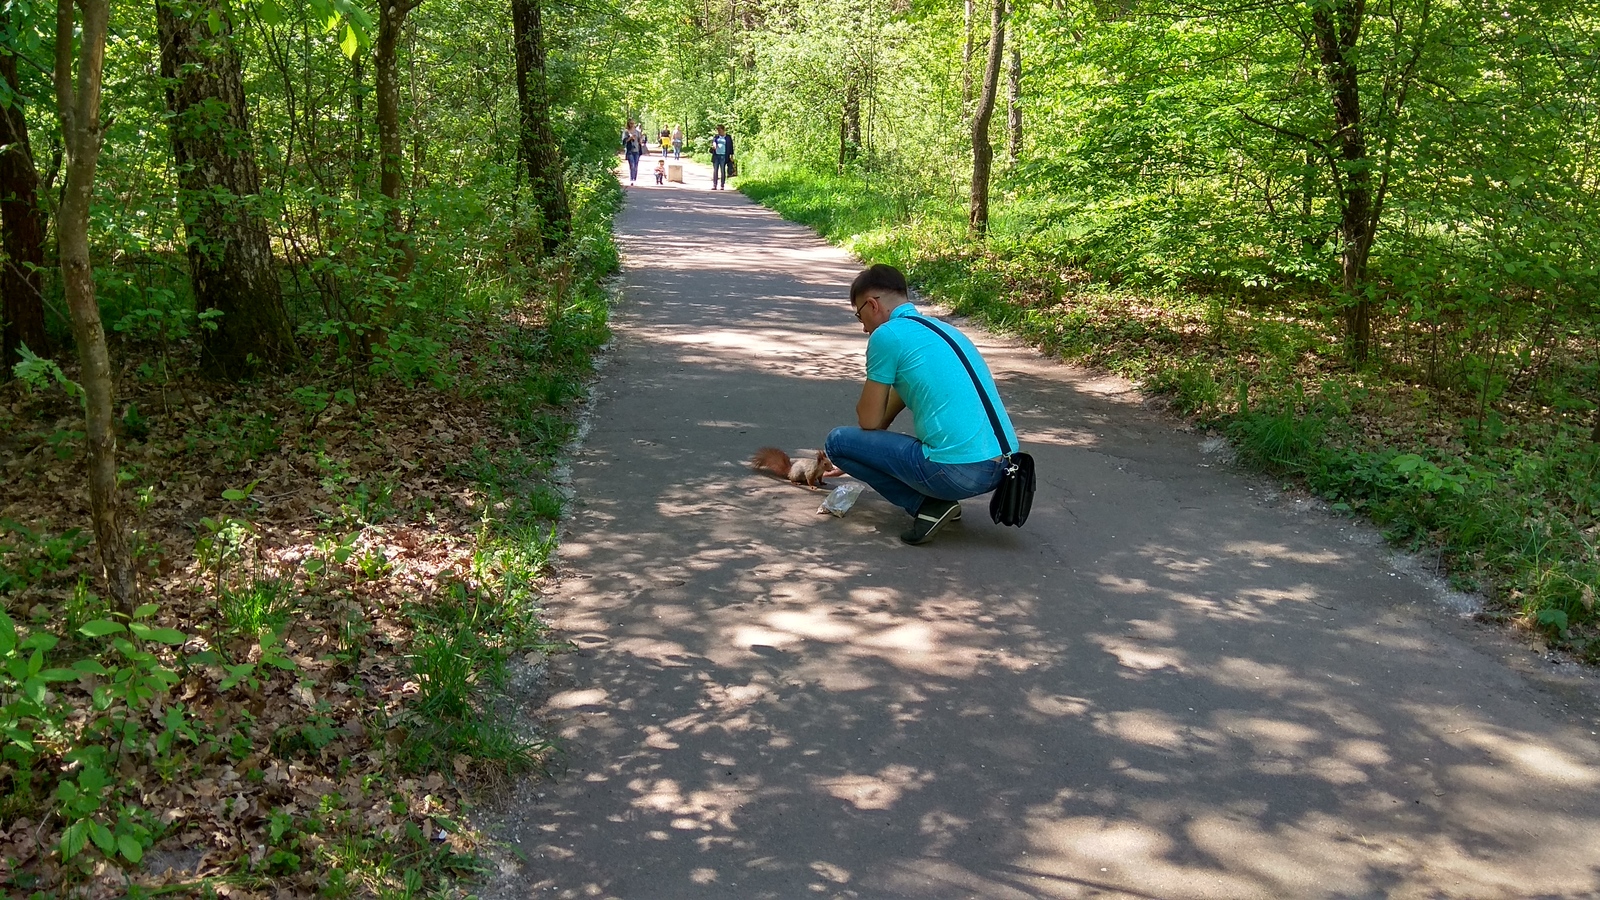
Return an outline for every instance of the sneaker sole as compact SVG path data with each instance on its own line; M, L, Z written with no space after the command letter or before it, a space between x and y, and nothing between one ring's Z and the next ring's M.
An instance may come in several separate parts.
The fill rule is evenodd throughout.
M901 540L910 545L922 545L930 542L939 531L950 522L955 521L959 518L960 506L956 503L942 515L937 517L920 514L914 518L917 523L925 522L930 523L926 532L920 535L916 535L916 527L901 535Z

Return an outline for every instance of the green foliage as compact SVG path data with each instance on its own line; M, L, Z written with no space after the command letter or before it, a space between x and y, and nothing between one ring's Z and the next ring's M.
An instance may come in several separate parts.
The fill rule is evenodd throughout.
M543 632L527 618L533 610L519 609L457 583L445 602L418 612L420 629L412 647L411 666L420 687L417 703L394 724L412 729L412 740L405 743L400 762L409 769L441 766L457 754L465 754L508 773L536 766L546 743L514 733L505 720L488 707L504 682L507 653L530 644L516 636ZM513 626L510 634L494 630L495 623Z
M198 734L178 706L162 706L164 696L179 677L149 647L181 645L188 638L178 630L148 624L157 607L145 604L125 620L97 619L80 626L74 636L92 648L67 665L51 665L49 657L64 647L59 637L46 631L21 632L11 618L0 610L0 736L5 740L0 756L9 765L0 770L0 808L22 810L42 801L65 823L55 849L61 862L87 871L96 856L137 865L158 831L154 818L137 805L138 787L115 775L121 760L140 756L158 763L170 758L182 742L196 743ZM49 684L92 680L90 718L69 733L68 717L72 710ZM60 756L66 767L39 767L71 732L71 748ZM159 729L151 729L152 711L161 712Z
M60 823L56 856L69 873L61 891L108 861L132 870L165 829L137 803L142 785L191 777L196 767L272 754L324 766L335 742L356 740L320 705L289 722L254 718L244 707L299 674L304 697L318 673L299 673L291 654L305 652L306 607L335 605L332 656L352 668L372 649L362 605L343 593L392 580L398 566L379 538L393 531L406 473L354 468L310 438L285 448L285 432L311 434L356 412L360 430L380 427L366 407L383 394L482 394L514 420L524 450L507 462L486 457L472 470L500 499L483 525L473 578L434 609L418 610L417 671L430 693L396 723L425 741L405 766L458 773L462 754L504 771L537 764L543 745L505 729L497 698L509 653L546 645L536 584L554 548L562 497L549 482L555 454L566 447L593 355L609 338L605 278L620 266L609 223L623 193L611 173L620 85L594 81L613 64L614 10L547 8L551 114L565 161L574 220L571 240L551 253L526 241L536 231L516 139L518 116L510 29L501 7L424 3L411 15L402 48L403 202L379 195L369 13L348 0L263 1L234 21L262 193L228 202L264 222L301 358L294 373L265 372L238 393L195 376L202 340L217 331L225 312L196 309L186 266L207 248L172 211L177 185L168 111L152 5L115 5L105 81L108 116L90 227L97 293L124 393L119 438L144 444L122 474L138 486L137 525L174 521L160 505L189 486L150 480L171 457L197 477L231 477L216 506L189 516L200 583L188 587L216 604L180 626L207 646L190 653L186 635L155 623L148 607L124 619L87 590L80 532L0 522L0 596L51 591L49 626L0 628L1 819ZM239 856L227 877L262 884L325 867L328 896L421 896L476 870L476 862L409 822L394 836L337 803L322 811L263 810L269 847ZM331 507L296 573L260 543L279 498L257 498L252 477L280 483L267 464L299 452L316 459ZM0 86L0 103L23 97L39 171L52 172L53 98L46 67L22 66L19 87ZM31 407L58 408L80 392L55 360L25 355L20 371ZM5 20L5 45L47 62L53 18L21 3ZM59 420L19 435L18 445L42 458L70 459L85 449L83 428ZM504 331L501 360L461 359L464 335ZM204 685L207 720L170 695L176 672ZM527 397L485 390L502 368ZM46 270L46 309L59 310L59 272ZM394 785L362 787L403 797Z
M267 631L279 631L292 609L287 585L282 580L269 578L250 579L238 589L223 585L219 599L219 612L230 630L237 634L253 638Z
M53 384L58 385L71 397L83 402L84 394L82 387L67 377L55 361L39 357L22 344L17 351L21 359L13 367L13 373L21 384L30 391L44 390Z
M60 535L53 536L9 519L0 519L0 594L19 591L67 568L79 550L88 544L89 538L78 528L69 529Z

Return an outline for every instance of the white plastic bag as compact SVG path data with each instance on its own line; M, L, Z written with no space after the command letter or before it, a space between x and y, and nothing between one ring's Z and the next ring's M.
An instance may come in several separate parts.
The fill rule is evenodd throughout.
M845 483L834 488L819 506L818 513L826 513L839 517L844 517L852 507L864 489L864 485L859 483Z

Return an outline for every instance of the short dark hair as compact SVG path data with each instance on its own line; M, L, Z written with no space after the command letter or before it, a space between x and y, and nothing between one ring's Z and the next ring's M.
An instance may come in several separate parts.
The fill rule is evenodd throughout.
M875 264L862 271L854 280L851 285L849 298L852 304L863 294L872 290L883 290L909 297L908 285L904 275L896 267L886 264Z

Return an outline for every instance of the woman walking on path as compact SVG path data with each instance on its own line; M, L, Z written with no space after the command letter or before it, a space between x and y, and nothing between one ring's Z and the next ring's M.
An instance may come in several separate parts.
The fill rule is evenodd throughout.
M622 145L629 167L630 184L636 183L638 175L639 161L643 153L644 143L644 136L641 129L634 122L629 120L622 136Z
M674 126L671 135L671 142L675 159L681 159L681 154L684 141L681 126Z

